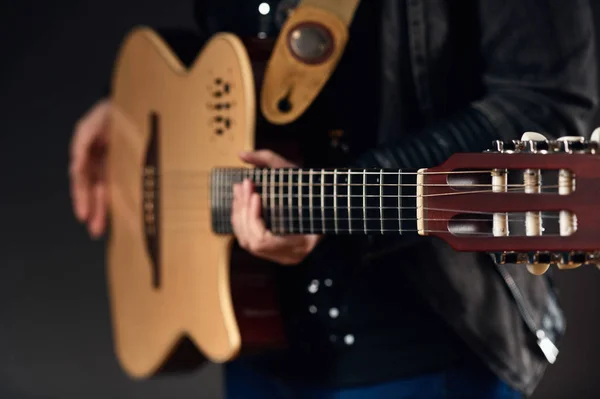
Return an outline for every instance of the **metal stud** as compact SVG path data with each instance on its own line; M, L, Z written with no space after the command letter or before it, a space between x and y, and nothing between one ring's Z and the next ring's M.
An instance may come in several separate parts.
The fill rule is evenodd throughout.
M334 307L329 310L329 315L330 317L335 319L336 318L339 316L339 311L338 309Z
M353 335L352 334L348 334L344 336L344 341L346 345L353 345L353 344L355 341L355 339Z
M289 39L289 46L293 54L304 62L309 63L314 63L327 57L331 52L334 45L333 38L327 29L323 26L319 24L307 24L294 28L291 32Z

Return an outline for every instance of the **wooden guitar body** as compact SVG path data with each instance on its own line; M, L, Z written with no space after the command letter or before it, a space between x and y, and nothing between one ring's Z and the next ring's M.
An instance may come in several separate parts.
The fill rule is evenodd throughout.
M241 40L232 34L213 35L191 65L184 65L161 38L148 28L135 29L125 40L114 71L108 164L110 231L107 261L109 292L117 357L125 371L133 378L146 378L167 370L198 367L205 361L228 362L243 353L278 349L286 347L286 329L278 307L277 265L257 259L239 248L230 233L231 185L250 175L261 198L266 223L276 234L421 234L444 240L456 250L492 253L497 263L519 263L534 267L537 275L554 265L569 269L584 264L600 264L599 220L590 213L600 192L600 130L595 131L591 140L570 136L551 140L531 131L518 140L495 142L495 148L480 154L456 154L437 168L415 170L339 169L345 156L336 150L327 133L339 132L328 108L331 88L322 91L310 110L289 124L273 125L258 111L259 95L274 42L261 39ZM239 151L267 147L298 164L299 168L259 168L251 172L239 159Z
M125 40L115 66L112 97L114 109L109 128L110 140L108 171L111 222L107 266L116 354L124 370L133 378L145 378L167 369L198 366L206 359L216 362L225 362L237 356L241 351L285 346L285 337L277 305L273 265L256 259L237 247L232 237L214 234L211 228L210 170L215 167L243 166L238 157L239 151L269 147L297 161L303 147L294 143L294 129L278 126L277 134L257 113L257 90L271 47L268 41L243 42L232 34L218 34L208 42L190 68L183 64L160 37L149 29L141 28L133 31Z

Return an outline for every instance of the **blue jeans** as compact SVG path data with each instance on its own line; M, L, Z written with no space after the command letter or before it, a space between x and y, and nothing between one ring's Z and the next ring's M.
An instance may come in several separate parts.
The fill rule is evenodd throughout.
M226 399L382 399L452 399L521 399L522 395L518 392L513 390L487 370L464 368L423 375L412 378L397 380L369 386L344 389L327 389L311 387L296 383L288 383L257 372L238 361L227 364L225 368L225 379Z

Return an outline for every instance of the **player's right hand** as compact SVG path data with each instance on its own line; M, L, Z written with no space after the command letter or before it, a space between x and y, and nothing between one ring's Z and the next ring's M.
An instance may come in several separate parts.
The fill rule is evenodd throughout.
M106 174L105 168L108 142L107 131L107 125L109 117L110 105L109 100L103 99L94 105L76 124L70 145L70 160L69 169L71 198L74 213L77 219L86 225L91 236L96 238L102 235L106 229L107 211L107 197Z

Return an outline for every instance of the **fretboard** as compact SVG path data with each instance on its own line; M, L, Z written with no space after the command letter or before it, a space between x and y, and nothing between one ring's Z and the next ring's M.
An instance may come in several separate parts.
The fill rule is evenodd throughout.
M368 169L294 169L288 168L274 169L215 168L211 174L211 204L213 230L219 234L232 234L231 217L233 194L233 184L241 182L248 177L254 184L254 191L260 194L262 203L262 217L268 229L277 234L396 234L413 233L417 230L416 213L417 175L415 171Z

